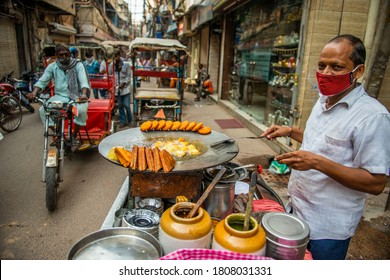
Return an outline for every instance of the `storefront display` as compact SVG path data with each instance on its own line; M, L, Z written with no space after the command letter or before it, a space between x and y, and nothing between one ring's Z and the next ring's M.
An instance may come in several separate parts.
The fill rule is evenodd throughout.
M288 124L289 114L293 92L292 88L296 85L297 79L296 67L298 46L300 38L299 34L302 9L302 0L271 1L253 0L232 12L235 21L234 52L231 74L229 78L229 100L258 120L268 125L273 123Z

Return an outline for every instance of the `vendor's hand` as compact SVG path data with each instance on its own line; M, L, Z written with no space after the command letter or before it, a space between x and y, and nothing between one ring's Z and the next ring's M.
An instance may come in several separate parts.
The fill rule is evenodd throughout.
M272 126L268 128L265 132L260 135L260 137L265 137L265 136L270 140L274 140L278 137L286 137L290 136L292 129L291 127L286 126L272 125Z
M298 151L291 152L289 153L285 153L275 157L275 158L279 163L288 165L290 168L302 171L310 170L311 169L315 169L316 166L318 162L318 155L315 154L307 151L302 150L298 150Z
M121 83L119 86L119 88L123 89L125 87L126 83Z

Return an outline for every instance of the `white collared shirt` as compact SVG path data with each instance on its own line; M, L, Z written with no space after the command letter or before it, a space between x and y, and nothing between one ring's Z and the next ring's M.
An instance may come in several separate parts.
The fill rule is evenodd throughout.
M390 169L390 115L386 108L365 92L364 88L360 85L329 109L326 109L326 97L321 96L315 105L307 122L301 149L318 154L345 166L364 169L372 173L389 175ZM367 194L347 188L317 170L299 171L293 170L291 174L288 189L289 198L295 214L305 220L310 225L310 239L332 239L343 240L353 236L364 210L364 205Z

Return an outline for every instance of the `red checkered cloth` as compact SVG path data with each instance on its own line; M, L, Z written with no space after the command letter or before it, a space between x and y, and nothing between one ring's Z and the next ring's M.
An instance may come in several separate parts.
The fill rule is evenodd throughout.
M179 249L168 254L160 258L160 260L273 260L272 258L247 254L237 253L228 251L209 249L204 249L196 248L190 249L184 248L186 249Z
M252 211L255 212L267 211L268 212L285 212L283 207L277 202L273 200L267 199L261 199L257 200L253 200L252 207Z

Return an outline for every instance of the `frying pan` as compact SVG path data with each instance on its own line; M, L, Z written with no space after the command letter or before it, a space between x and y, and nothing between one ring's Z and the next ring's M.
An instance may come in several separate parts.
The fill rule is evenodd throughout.
M201 151L201 155L193 156L187 156L180 159L176 157L176 163L174 169L170 172L195 171L222 164L231 160L236 157L239 151L239 147L235 141L226 141L216 147L210 147L215 143L221 141L230 139L230 137L216 131L212 131L210 134L204 135L195 132L187 131L155 131L143 132L138 127L125 130L112 134L101 141L98 147L100 154L106 159L115 164L122 166L118 161L111 160L107 158L110 149L117 146L121 146L128 150L132 150L133 145L142 146L151 146L155 141L163 139L170 139L174 140L179 138L183 138L191 144L193 144Z

